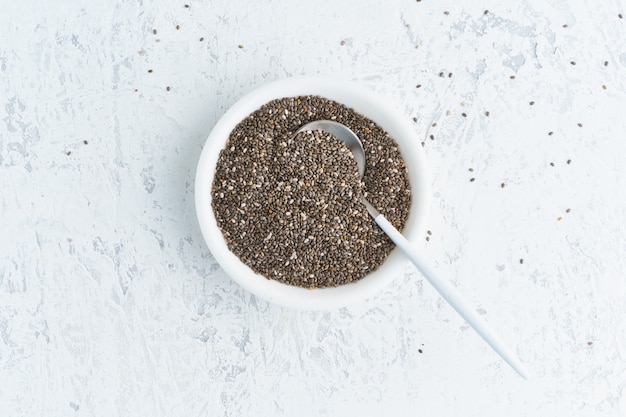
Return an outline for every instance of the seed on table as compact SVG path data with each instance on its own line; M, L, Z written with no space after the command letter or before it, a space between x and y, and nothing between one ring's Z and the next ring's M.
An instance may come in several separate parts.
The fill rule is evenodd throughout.
M342 46L346 44L346 42L347 41L343 40L340 42L340 46L341 44Z
M621 14L618 14L619 19L622 19L623 17L624 16L620 13Z
M199 41L202 42L204 41L204 37L200 37Z
M433 127L436 127L437 125L436 121L434 124L433 122L431 126Z
M536 103L534 101L530 101L529 104L530 105L532 106Z
M432 134L429 136L431 140L434 140L435 139L433 134Z
M568 159L566 163L569 164L571 164L571 159Z
M520 258L519 263L522 264L524 263L524 259L522 258Z
M239 44L238 47L239 49L243 49L245 47L241 44Z
M488 111L486 111L485 114L486 117L489 117L490 116L490 112Z
M157 30L155 29L154 28L152 32L154 32L152 33L156 35L157 34Z
M420 88L423 86L421 84L417 84L416 87L416 88Z
M607 88L607 86L606 85L602 85L602 87L605 91Z
M490 12L488 10L484 10L483 14L486 15Z
M605 60L604 65L606 68L609 64L609 62L607 61L606 62Z
M561 221L563 217L561 216L560 215L557 219L557 221Z
M417 122L418 121L417 117L414 117L412 118L413 122Z
M176 30L180 30L180 25L176 25Z
M579 126L577 127L583 127L583 124L579 122L577 125Z
M512 80L516 78L516 76L515 75L511 75L510 78L511 80L512 78Z
M462 117L466 118L467 116L467 114L465 113L460 114L462 115Z
M475 180L475 178L470 178L470 182L474 182Z
M444 72L440 72L439 75L439 77L444 77Z
M185 4L184 6L185 8L189 8L191 6L189 4Z
M444 11L444 15L449 15L450 14L449 11Z
M572 65L576 65L576 62L575 61L571 61L570 64Z
M472 168L468 168L469 173L470 172L474 172L474 169Z
M453 74L453 73L450 72L448 75L448 78L452 78Z
M554 132L552 131L551 131L547 133L549 134L547 135L552 136Z
M505 188L505 183L501 183L501 188Z
M171 90L170 86L167 86L166 89L166 91L170 91Z
M561 27L566 28L569 26L566 24L565 24Z
M83 140L83 142L86 146L88 143L88 141L87 140Z
M550 166L554 167L556 165L552 162L550 162Z
M153 71L154 70L150 69L149 68L148 73L152 73Z
M427 230L427 234L430 235L432 235L432 232L429 230Z
M570 213L571 209L569 207L567 210L566 208L566 213Z

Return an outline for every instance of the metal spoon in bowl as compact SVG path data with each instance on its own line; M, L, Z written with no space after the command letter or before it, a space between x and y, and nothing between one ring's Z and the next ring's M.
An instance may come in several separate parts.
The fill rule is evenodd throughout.
M370 214L378 225L411 261L423 275L439 293L491 347L507 363L525 379L528 379L528 373L524 366L493 330L487 324L477 312L470 306L450 283L438 277L434 270L429 266L423 257L415 247L381 214L363 197L363 202ZM303 131L314 131L319 130L331 134L346 145L353 155L358 167L359 175L363 177L365 170L365 153L361 141L355 133L343 124L328 120L320 120L306 124L299 129L294 136Z

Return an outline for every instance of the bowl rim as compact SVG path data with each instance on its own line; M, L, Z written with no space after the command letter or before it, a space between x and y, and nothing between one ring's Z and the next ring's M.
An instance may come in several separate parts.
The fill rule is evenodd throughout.
M311 95L318 95L341 103L368 117L388 132L396 142L406 164L412 193L412 201L408 218L403 233L408 240L413 242L423 233L430 208L431 195L425 156L413 127L403 113L398 110L390 99L354 82L323 76L300 76L280 79L258 87L243 96L225 112L212 129L203 147L197 166L194 189L196 213L203 237L212 255L228 275L243 288L264 300L286 307L309 310L327 310L346 306L374 296L404 271L407 260L398 248L394 248L380 267L356 282L328 288L309 289L284 284L255 273L229 250L213 213L211 192L216 164L220 152L226 145L229 134L239 122L266 103L277 98Z

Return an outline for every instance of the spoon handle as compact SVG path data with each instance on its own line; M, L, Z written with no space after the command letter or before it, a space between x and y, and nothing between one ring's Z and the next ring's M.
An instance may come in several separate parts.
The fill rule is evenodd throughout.
M380 227L390 238L407 256L422 274L448 303L463 317L494 351L498 353L502 358L506 362L525 379L528 379L528 373L524 366L508 347L504 343L500 338L488 325L483 319L467 302L457 291L455 287L445 280L438 278L436 273L427 263L421 255L399 231L381 214L377 213L374 220Z

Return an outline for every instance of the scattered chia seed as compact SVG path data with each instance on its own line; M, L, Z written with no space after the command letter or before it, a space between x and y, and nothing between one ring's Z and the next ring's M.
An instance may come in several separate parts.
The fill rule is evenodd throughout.
M510 78L511 80L512 78L512 80L516 78L515 75L511 75Z
M148 73L153 73L153 71L154 70L150 69L149 68Z
M438 76L443 78L444 76L444 72L440 72L439 74L440 75Z
M604 64L605 67L608 67L609 63L608 61L605 61Z
M475 180L475 178L470 178L470 182L474 182Z
M168 85L166 88L166 91L170 91L171 89L170 85L169 87Z
M576 65L576 62L575 61L571 61L570 64L572 65Z
M556 165L552 162L550 162L550 166L554 167Z
M486 15L489 13L488 9L487 11L486 9L483 14Z
M569 207L567 210L566 208L566 213L570 213L571 209Z
M406 167L395 142L386 132L369 119L336 102L317 96L283 98L269 102L240 122L230 134L226 147L220 153L212 189L212 205L218 225L230 250L254 271L270 279L305 288L331 287L359 280L380 266L394 246L369 215L361 200L364 195L401 231L406 221L411 203L411 196ZM351 152L335 138L323 132L302 132L295 138L291 138L297 129L311 120L335 120L351 128L362 141L366 155L366 174L361 180Z
M467 116L467 114L465 113L460 114L462 115L462 117L466 118Z
M566 28L568 28L568 26L569 25L565 24L561 27Z
M485 114L486 117L489 117L490 116L490 112L488 111L486 111Z
M413 122L417 123L418 120L417 117L413 117L413 120L412 118Z
M238 47L239 49L243 49L245 47L241 44L239 44Z
M590 346L594 344L593 343L592 341L588 341L590 342L586 342L588 343L586 344Z
M474 172L474 169L472 168L468 168L469 173L470 172Z
M501 188L505 188L505 183L501 183Z
M519 263L522 264L524 263L524 259L522 258L520 258Z
M532 106L536 103L534 101L530 101L529 104L531 106Z
M416 88L420 88L423 86L421 84L417 84L416 87Z
M432 127L436 127L437 125L436 121L435 123L432 123Z
M427 233L429 236L433 234L432 233L430 230L427 230Z
M429 137L432 141L433 140L435 139L434 135L431 134Z
M446 15L446 16L450 14L449 11L444 11L444 15Z
M571 164L571 159L568 159L567 162L567 164Z
M452 78L453 74L453 73L450 72L448 75L449 78Z
M346 43L345 39L344 41L343 39L340 43L340 45L344 46Z
M420 348L419 347L418 351L421 355L423 352L424 351Z
M602 87L605 91L607 88L607 86L606 85L602 85Z
M204 41L204 37L202 37L198 40L201 42L203 42Z
M547 135L552 136L554 132L552 131L551 131L547 133L549 134Z
M426 241L430 241L430 237L428 236L426 236L425 239Z
M153 34L156 35L157 34L157 30L155 29L153 29Z
M576 124L579 126L577 127L583 127L583 124L581 123Z
M83 142L86 146L89 142L87 140L84 140Z
M180 30L180 25L176 25L176 30Z
M191 6L189 4L185 4L184 6L185 8L189 8Z
M67 151L66 154L68 156L69 156L73 153L71 151Z
M561 221L562 220L562 216L559 216L557 219L557 221Z
M621 13L619 14L618 15L619 19L623 19L623 15Z

